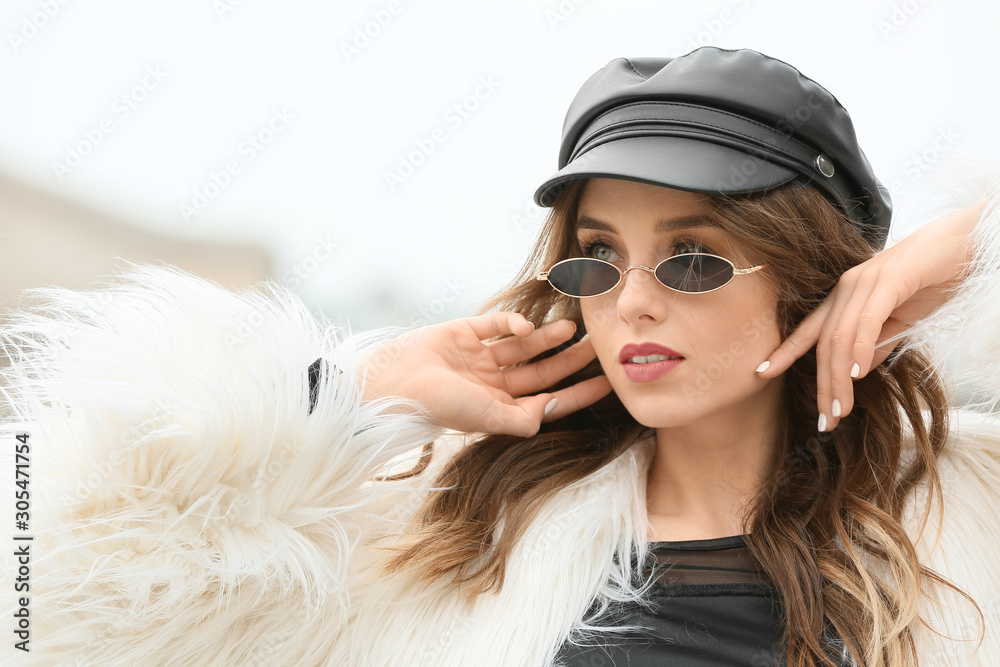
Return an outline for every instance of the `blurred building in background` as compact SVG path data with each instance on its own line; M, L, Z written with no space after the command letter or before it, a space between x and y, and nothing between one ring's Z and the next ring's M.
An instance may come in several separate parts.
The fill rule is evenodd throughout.
M172 238L147 231L137 225L51 194L21 182L8 174L0 174L0 309L7 311L17 306L20 293L23 289L49 285L88 290L103 278L113 275L121 268L120 259L138 262L164 262L232 288L243 288L273 276L274 260L267 250L257 245L226 242L209 242Z
M121 267L120 259L138 262L165 262L233 289L244 288L272 276L274 262L268 251L261 247L247 244L191 241L165 237L145 230L138 226L25 184L6 174L0 174L0 315L30 303L21 292L27 288L57 286L73 289L90 289L103 279L116 273ZM9 407L4 400L0 405L0 414L8 415Z

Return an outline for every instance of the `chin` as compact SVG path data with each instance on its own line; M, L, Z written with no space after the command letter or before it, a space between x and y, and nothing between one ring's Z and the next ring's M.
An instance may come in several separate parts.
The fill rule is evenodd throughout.
M633 393L629 394L617 392L619 398L626 409L635 420L644 426L651 428L655 428L679 425L690 421L692 416L691 406L686 406L679 404L675 397L660 393L637 396Z
M674 427L683 425L691 421L690 416L686 416L682 419L671 420L661 413L657 414L652 414L647 411L646 412L637 414L630 411L633 417L640 424L645 427L654 429Z

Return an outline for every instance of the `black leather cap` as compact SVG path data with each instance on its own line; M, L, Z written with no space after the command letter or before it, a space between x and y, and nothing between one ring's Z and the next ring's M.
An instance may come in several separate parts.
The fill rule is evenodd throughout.
M621 178L697 192L740 194L796 183L806 183L820 190L855 222L876 250L884 246L891 216L890 192L879 182L858 143L851 116L830 92L786 63L749 49L731 50L703 46L678 58L617 58L589 78L572 101L564 123L557 173L538 188L533 199L539 206L551 206L567 181L595 177Z

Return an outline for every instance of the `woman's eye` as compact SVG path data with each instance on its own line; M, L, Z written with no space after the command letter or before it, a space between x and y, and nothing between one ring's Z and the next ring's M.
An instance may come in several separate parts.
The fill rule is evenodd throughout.
M604 242L600 241L594 241L587 243L583 243L581 247L581 254L585 257L590 257L601 260L611 262L620 261L621 259L617 252Z
M677 254L683 254L680 250L687 248L692 248L692 252L714 254L711 249L708 248L699 242L692 239L679 239L673 243L673 247Z

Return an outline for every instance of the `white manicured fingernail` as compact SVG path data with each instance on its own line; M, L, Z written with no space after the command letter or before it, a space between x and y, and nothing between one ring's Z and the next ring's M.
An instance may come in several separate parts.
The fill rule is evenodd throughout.
M544 416L550 414L555 408L558 404L558 399L552 398L546 405L544 412Z
M765 371L770 365L770 360L766 360L760 364L756 369L755 372L759 373Z
M859 363L855 362L852 367L850 374L851 378L857 378L860 374L860 368Z
M834 399L832 403L832 417L840 417L842 408L841 404L838 399Z
M826 427L826 417L824 413L820 413L818 423L818 431L825 431Z

